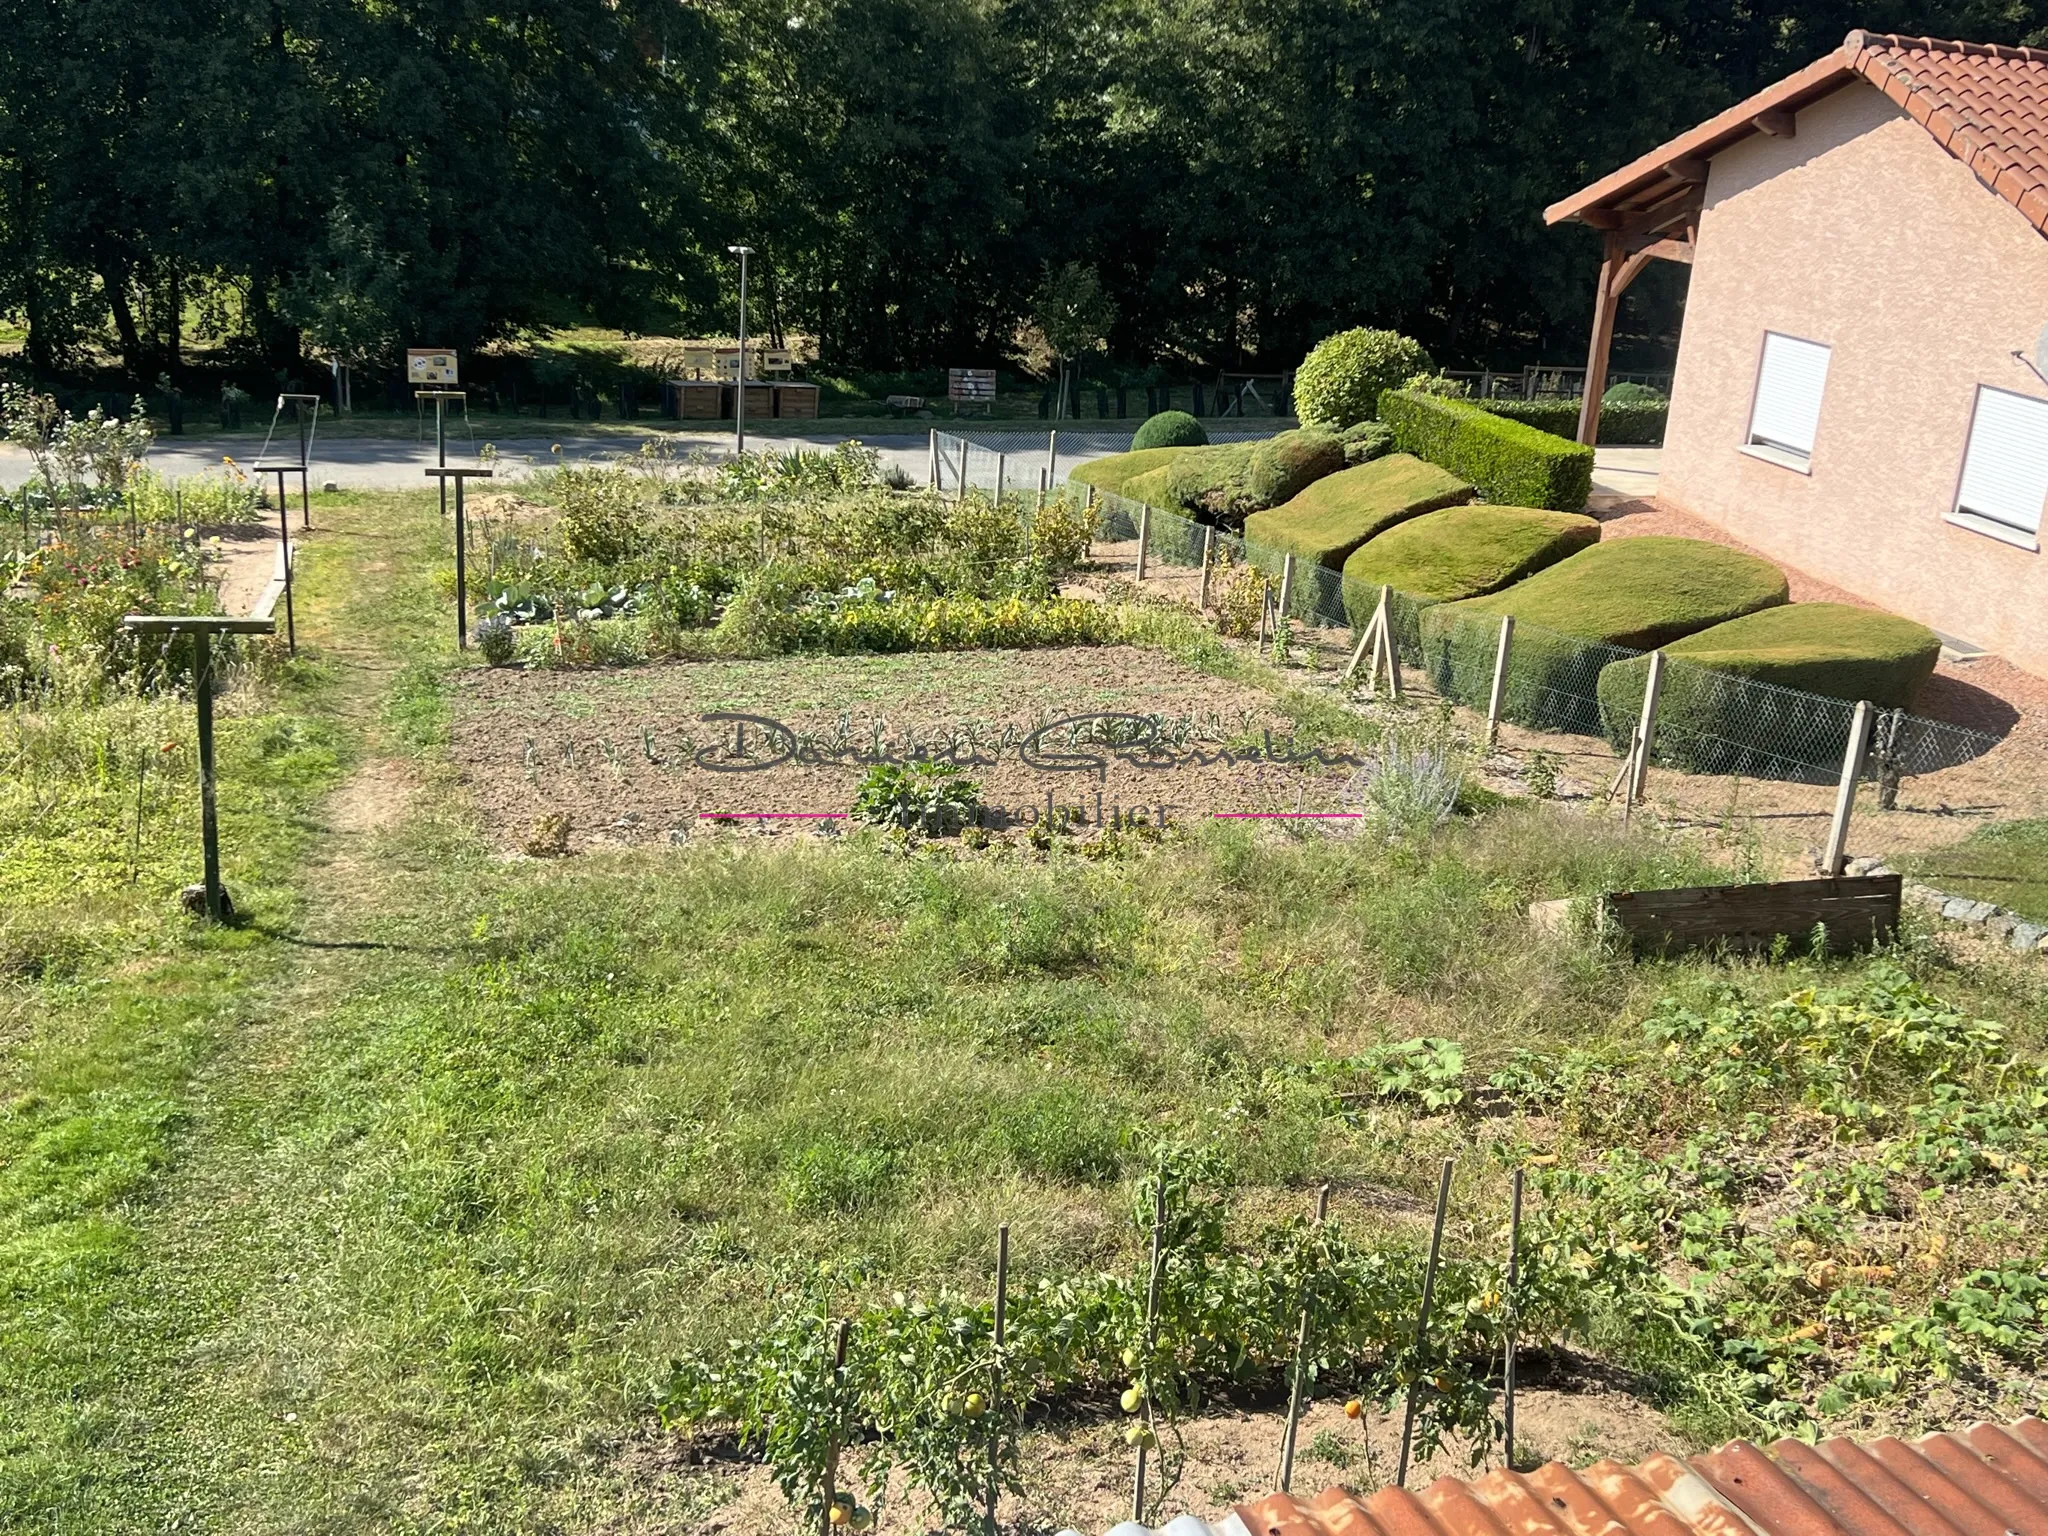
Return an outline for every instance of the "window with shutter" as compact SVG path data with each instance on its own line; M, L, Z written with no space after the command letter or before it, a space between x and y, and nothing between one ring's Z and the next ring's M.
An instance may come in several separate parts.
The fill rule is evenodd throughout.
M2048 401L1987 386L1979 386L1952 521L2030 550L2037 550L2044 503L2048 501Z
M1830 347L1775 332L1766 332L1746 445L1764 452L1760 455L1802 469L1807 468L1813 449L1830 356Z

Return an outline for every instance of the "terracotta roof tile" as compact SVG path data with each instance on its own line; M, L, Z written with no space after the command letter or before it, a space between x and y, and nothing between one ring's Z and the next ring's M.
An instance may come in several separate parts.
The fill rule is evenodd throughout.
M1444 1478L1419 1491L1383 1489L1363 1499L1338 1486L1304 1502L1284 1493L1242 1505L1213 1530L1241 1536L2005 1536L2048 1536L2048 1424L2029 1417L2006 1427L1980 1424L1961 1434L1935 1434L1910 1444L1886 1437L1865 1446L1835 1438L1814 1446L1783 1439L1766 1450L1739 1440L1686 1462L1658 1454L1634 1469L1603 1461L1577 1473L1555 1461L1530 1473L1491 1472L1470 1482ZM1143 1528L1125 1525L1112 1536L1133 1536Z
M1756 132L1755 119L1768 112L1798 109L1861 77L1881 90L1994 193L2021 211L2037 229L2048 230L2042 199L2048 192L2048 50L1850 31L1840 49L1545 210L1546 222L1631 214L1645 206L1645 194L1661 186L1674 162L1709 156Z

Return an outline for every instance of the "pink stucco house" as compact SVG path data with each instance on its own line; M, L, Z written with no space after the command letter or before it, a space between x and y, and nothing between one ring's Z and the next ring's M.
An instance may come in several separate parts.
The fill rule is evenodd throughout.
M2048 556L2041 552L2048 460L2048 52L1851 32L1838 51L1549 208L1548 221L1578 220L1604 232L1604 254L1579 439L1594 442L1614 315L1622 290L1650 259L1675 259L1692 266L1657 495L1769 555L1878 604L2048 676Z

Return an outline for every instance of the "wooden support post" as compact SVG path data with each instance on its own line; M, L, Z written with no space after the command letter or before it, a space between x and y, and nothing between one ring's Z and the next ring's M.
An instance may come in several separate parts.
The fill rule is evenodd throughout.
M1152 1232L1141 1369L1143 1424L1148 1431L1154 1427L1151 1382L1157 1338L1157 1322L1166 1212L1163 1167L1155 1172L1155 1220ZM1141 1438L1136 1448L1132 1519L1141 1522L1144 1518L1147 1446Z
M1429 1320L1454 1167L1453 1160L1447 1159L1442 1163L1433 1231L1424 1277L1414 1342L1415 1376L1404 1392L1404 1420L1397 1469L1396 1486L1404 1488L1409 1467L1418 1398L1426 1380L1421 1358L1427 1340Z
M1001 1440L1004 1409L1002 1405L1003 1381L1003 1354L1006 1342L1006 1311L1010 1229L1006 1222L999 1227L993 1318L991 1373L989 1398L990 1438L986 1520L989 1536L996 1536L998 1509L1001 1491Z
M1215 529L1213 525L1205 525L1203 541L1198 606L1205 611L1209 607L1213 558L1213 548Z
M427 477L441 480L445 494L446 481L453 480L455 484L455 523L454 538L456 569L456 594L459 650L467 650L468 636L466 613L466 518L464 488L467 480L473 478L493 478L493 470L478 468L430 468L424 471Z
M1389 696L1398 703L1403 697L1403 682L1397 640L1391 626L1391 602L1393 590L1390 584L1382 584L1376 616L1379 631L1378 648L1384 659Z
M194 643L194 692L200 793L204 908L209 920L218 923L232 915L232 905L221 884L219 858L213 718L214 675L213 636L227 634L273 634L273 619L208 615L128 615L123 618L123 627L135 634L157 634L173 637L180 632L191 633Z
M1295 1456L1297 1433L1304 1395L1313 1294L1313 1279L1303 1284L1304 1298L1300 1313L1292 1371L1292 1381L1286 1420L1283 1431L1277 1480L1281 1493L1289 1492ZM1327 1181L1319 1187L1315 1216L1316 1225L1321 1226L1327 1219L1331 1185Z
M1868 747L1872 717L1872 705L1867 701L1858 701L1851 720L1828 842L1822 862L1822 874L1831 877L1843 874L1847 853L1847 839L1856 788Z
M1055 484L1057 480L1056 466L1057 458L1057 428L1049 430L1048 445L1048 456L1046 468L1046 477L1048 484Z
M1661 649L1651 653L1641 713L1636 736L1636 748L1628 790L1629 803L1639 803L1644 799L1649 761L1654 744L1656 714L1660 700L1665 658Z
M1494 672L1490 691L1486 725L1486 744L1489 750L1496 746L1504 698L1504 693L1510 658L1514 624L1513 615L1503 615L1500 623Z
M1049 487L1047 470L1041 469L1038 476L1036 495L1034 506L1034 515L1042 514Z
M956 501L964 501L967 490L967 485L969 454L969 443L963 438L960 444L959 478L956 494Z
M289 533L284 471L280 469L277 473L281 554L283 574L283 594L285 602L288 650L291 655L296 656L293 565L294 559Z
M1276 638L1288 635L1288 616L1291 606L1294 585L1296 556L1291 552L1284 555L1280 589L1276 613Z
M932 427L929 431L928 456L928 489L934 492L939 491L940 463L936 429Z
M835 1439L828 1442L823 1483L823 1511L821 1519L820 1536L835 1536L835 1529L830 1518L836 1499L837 1470L840 1447ZM836 1399L845 1363L849 1322L843 1319L831 1324L833 1341L830 1371L830 1395Z
M994 496L994 505L999 512L1004 492L1006 475L1006 453L999 452L996 457L996 482Z
M1620 277L1627 256L1619 235L1610 233L1605 236L1602 262L1596 288L1594 312L1577 437L1579 443L1590 446L1597 443L1602 396L1604 392L1615 320L1621 295Z
M1142 503L1139 517L1136 580L1141 582L1146 578L1151 508L1150 503Z
M1519 1275L1519 1235L1523 1203L1525 1170L1516 1168L1512 1180L1509 1249L1506 1284L1503 1295L1504 1367L1504 1397L1503 1430L1505 1466L1511 1473L1514 1469L1515 1414L1517 1383L1517 1357L1516 1334Z
M1378 640L1380 615L1377 609L1361 632L1342 679L1343 684L1349 685L1359 666L1371 652L1372 670L1368 680L1369 687L1376 687L1378 664Z

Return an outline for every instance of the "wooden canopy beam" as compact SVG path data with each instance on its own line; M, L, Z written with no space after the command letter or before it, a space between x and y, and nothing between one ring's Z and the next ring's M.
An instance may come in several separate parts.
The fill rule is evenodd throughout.
M1658 238L1637 246L1620 233L1610 231L1603 236L1603 251L1577 436L1579 443L1596 446L1614 325L1621 299L1630 285L1654 259L1692 262L1693 246L1690 227L1684 239Z

